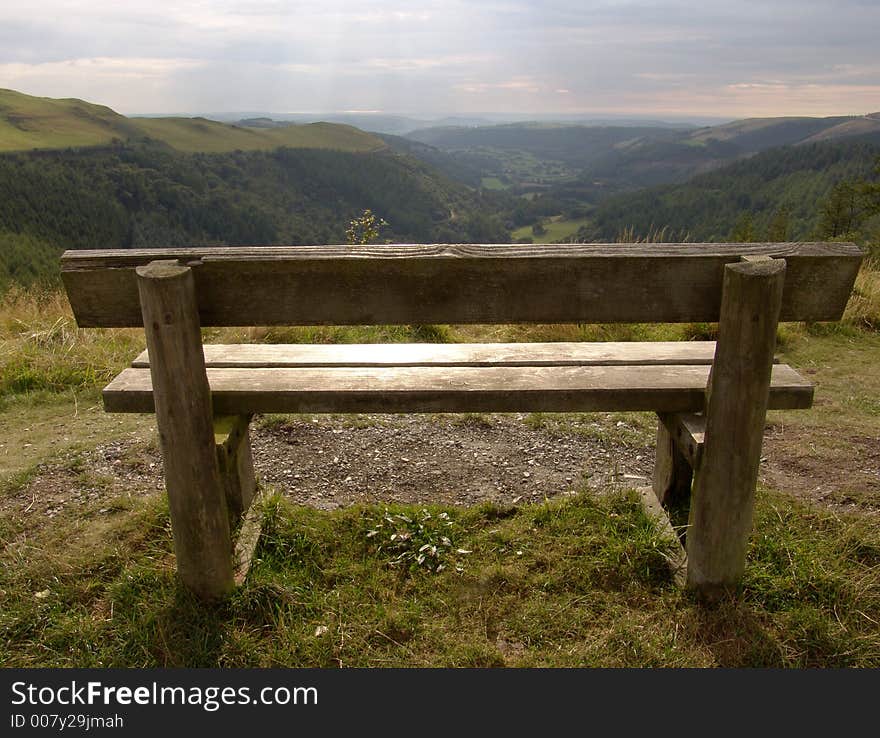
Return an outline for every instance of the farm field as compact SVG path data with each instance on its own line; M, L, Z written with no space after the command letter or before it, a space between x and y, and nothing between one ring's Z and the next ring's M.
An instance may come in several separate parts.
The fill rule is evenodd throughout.
M546 233L542 235L534 235L531 225L521 227L512 232L512 237L514 241L524 238L532 238L534 243L540 243L544 242L551 243L559 242L574 236L582 226L586 225L590 222L590 218L564 219L560 216L554 216L544 221L543 225L546 229Z

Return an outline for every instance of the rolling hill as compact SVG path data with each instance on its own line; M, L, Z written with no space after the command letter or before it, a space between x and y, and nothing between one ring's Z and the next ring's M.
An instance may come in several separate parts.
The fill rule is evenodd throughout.
M353 152L378 151L386 146L379 138L351 126L331 123L292 124L268 128L239 126L198 118L126 118L107 107L73 99L58 99L34 97L10 90L0 89L0 152L109 146L117 142L128 143L148 140L164 144L176 150L190 152L219 152L269 150L282 147L338 150Z
M778 147L807 145L824 141L839 141L859 137L880 142L880 115L856 117L746 119L722 125L698 129L664 139L648 136L615 147L593 161L577 180L556 195L595 201L616 192L669 183L681 183L696 175L706 173L740 159Z
M60 251L67 248L117 248L208 244L345 243L345 227L367 207L390 224L381 236L396 241L506 241L509 235L501 216L503 196L477 193L404 151L395 151L379 138L347 125L316 123L305 125L231 125L200 118L127 118L106 107L75 100L53 100L0 90L0 287L12 281L25 283L54 276Z
M699 129L686 136L683 140L691 145L702 145L712 140L732 143L743 153L754 153L774 147L837 139L880 132L880 117L876 113L872 116L841 116L820 118L802 117L785 117L745 119L718 126Z
M771 148L866 137L880 141L880 113L864 116L752 118L703 128L672 128L666 125L625 126L529 123L468 127L439 127L413 131L406 138L433 149L413 149L412 155L428 160L438 160L438 150L469 164L458 168L471 184L474 179L473 164L482 168L482 186L493 186L496 180L516 193L547 193L561 201L595 203L615 193L668 183L677 183ZM456 177L455 165L446 170Z
M875 169L880 153L880 142L862 138L847 139L773 148L694 177L685 183L653 187L612 197L599 204L593 212L589 232L583 231L580 237L612 240L630 228L636 236L643 236L666 226L671 241L687 237L696 241L728 240L743 217L750 218L755 237L762 238L775 218L784 217L786 236L796 240L808 239L814 235L823 204L837 182L876 178Z
M460 157L480 157L483 161L483 178L498 178L503 185L515 188L519 192L540 191L554 185L574 180L585 168L619 147L640 140L666 140L682 133L666 127L608 126L593 126L553 123L517 123L490 126L470 127L441 127L418 130L406 135L410 140L442 150Z

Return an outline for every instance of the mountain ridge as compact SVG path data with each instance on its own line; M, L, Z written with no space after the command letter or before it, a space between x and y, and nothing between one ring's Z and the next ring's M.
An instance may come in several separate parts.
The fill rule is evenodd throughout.
M30 96L10 89L0 89L0 153L18 151L97 147L123 143L150 141L160 143L179 151L188 152L222 153L238 150L253 151L283 148L308 148L356 152L379 151L387 145L376 137L352 126L325 122L264 128L238 126L198 117L128 118L105 106L73 98L61 99Z

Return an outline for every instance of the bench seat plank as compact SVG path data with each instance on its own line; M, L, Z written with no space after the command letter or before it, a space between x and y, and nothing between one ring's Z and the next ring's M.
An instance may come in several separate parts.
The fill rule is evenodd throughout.
M710 368L704 365L625 366L542 366L334 368L208 368L207 373L216 414L231 415L274 412L293 413L528 412L617 411L701 412ZM110 412L152 412L154 407L150 369L132 368L124 370L103 390L105 409ZM778 364L773 367L769 407L775 409L804 409L812 405L813 385L787 365Z
M712 363L715 351L715 341L670 341L666 342L592 342L437 344L211 344L204 345L206 367L213 368L377 367L395 366L406 367L429 366L556 366L617 365L707 365ZM149 368L148 352L144 351L131 363L134 368Z

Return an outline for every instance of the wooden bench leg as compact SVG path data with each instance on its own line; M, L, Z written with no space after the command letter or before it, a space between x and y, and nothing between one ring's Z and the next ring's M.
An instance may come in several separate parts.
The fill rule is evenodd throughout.
M243 416L225 416L214 419L214 432L219 470L225 493L230 522L230 527L234 528L251 504L256 493L257 486L249 434L250 415Z
M667 420L661 415L658 420L655 462L652 481L653 491L662 506L666 508L686 504L690 497L693 472L691 465L681 450L677 441L671 432Z
M204 362L194 281L191 269L172 261L156 261L136 269L141 306L148 347L154 400L166 479L178 572L185 585L201 598L211 600L224 597L233 590L232 549L225 493L219 471L213 426L211 397Z
M243 583L249 571L261 532L262 522L260 511L252 508L258 490L249 433L250 415L215 417L214 430L219 470L226 496L230 525L233 535L234 552L233 557L234 581L237 586Z
M707 393L705 447L694 480L687 537L688 586L709 597L739 585L744 569L748 538L751 531L756 487L785 271L785 260L770 259L725 265L718 341Z

